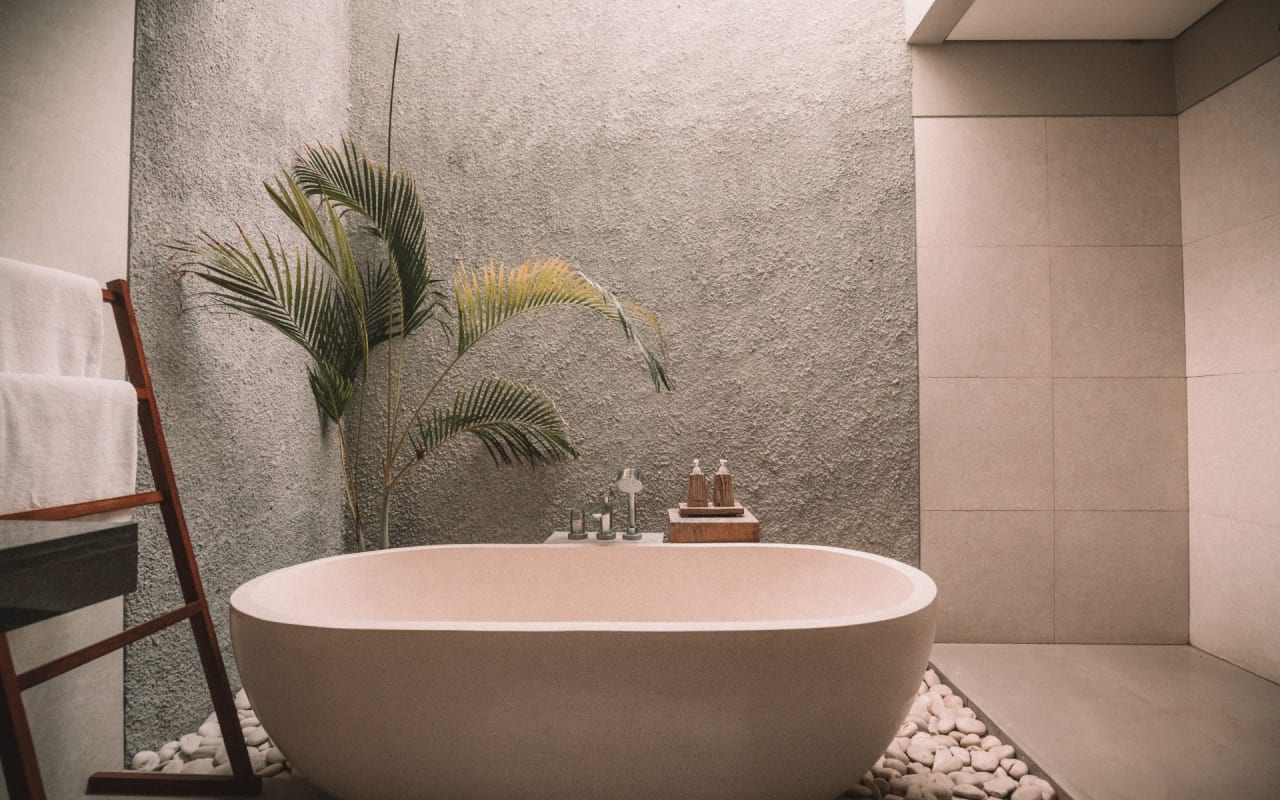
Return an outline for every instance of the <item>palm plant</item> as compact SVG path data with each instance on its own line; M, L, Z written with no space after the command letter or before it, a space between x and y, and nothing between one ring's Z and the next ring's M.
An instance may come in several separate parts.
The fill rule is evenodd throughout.
M270 197L306 241L306 247L291 247L258 231L252 236L241 227L235 240L222 240L207 234L173 247L185 253L192 271L215 287L209 293L222 305L268 324L304 349L310 358L309 383L321 416L337 426L346 503L361 551L366 548L367 505L357 467L372 353L381 346L385 354L386 406L382 424L375 503L382 547L389 547L389 511L392 494L411 468L449 441L466 433L480 440L496 462L535 464L577 454L554 402L537 388L501 378L482 379L444 402L437 396L450 372L481 340L508 321L541 308L575 306L614 321L641 358L655 387L670 389L661 330L656 317L644 308L620 299L559 258L531 260L514 269L492 263L482 268L459 267L447 293L427 260L423 207L412 178L370 158L351 138L344 138L340 147L308 147L293 164L264 185ZM454 344L426 392L411 405L402 397L406 337L435 320ZM382 246L366 248L352 243L361 231L372 234Z

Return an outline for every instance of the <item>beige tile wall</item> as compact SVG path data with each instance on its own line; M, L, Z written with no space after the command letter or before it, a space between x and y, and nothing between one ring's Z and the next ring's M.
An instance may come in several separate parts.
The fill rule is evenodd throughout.
M1278 56L1179 115L1180 159L1184 230L1190 526L1190 639L1193 644L1274 681L1280 681L1280 357L1280 60Z
M921 398L921 564L940 586L939 641L1104 642L1186 642L1188 625L1187 416L1177 118L1165 117L924 117L916 119Z

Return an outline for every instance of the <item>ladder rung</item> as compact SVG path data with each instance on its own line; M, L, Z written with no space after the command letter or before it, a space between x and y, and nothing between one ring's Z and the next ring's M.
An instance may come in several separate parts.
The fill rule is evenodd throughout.
M162 493L158 491L146 492L105 499L45 508L0 515L0 520L17 520L50 521L65 520L101 512L131 508L160 503L164 498Z
M22 691L33 687L172 625L192 617L201 612L204 603L196 601L114 635L20 674L17 679Z

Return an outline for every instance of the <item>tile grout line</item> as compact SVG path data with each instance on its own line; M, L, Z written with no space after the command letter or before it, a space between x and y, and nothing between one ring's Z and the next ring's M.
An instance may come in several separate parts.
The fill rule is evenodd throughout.
M1056 381L1050 377L1050 446L1052 503L1054 509L1050 518L1050 586L1051 638L1055 643L1058 639L1057 620L1057 601L1056 586L1057 580L1056 549L1058 490L1056 467ZM1053 283L1054 261L1053 248L1047 252L1048 272L1050 360L1049 369L1051 376L1055 371L1054 364L1057 345L1054 334L1054 300ZM1051 178L1049 144L1049 118L1044 117L1045 130L1046 204L1046 223L1048 238L1052 239L1052 206L1049 186Z

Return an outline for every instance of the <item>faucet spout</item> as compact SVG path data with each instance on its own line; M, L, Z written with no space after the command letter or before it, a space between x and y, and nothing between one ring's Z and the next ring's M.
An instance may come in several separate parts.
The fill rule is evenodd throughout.
M640 470L633 468L625 468L620 472L615 485L618 490L628 496L628 523L626 531L623 536L624 540L635 541L643 538L638 530L636 519L636 495L643 489L642 476Z

